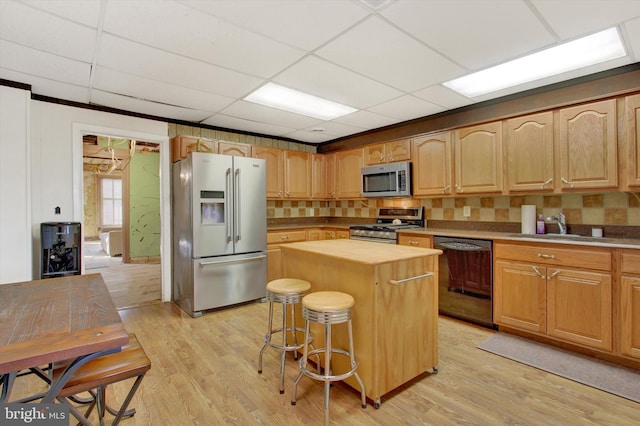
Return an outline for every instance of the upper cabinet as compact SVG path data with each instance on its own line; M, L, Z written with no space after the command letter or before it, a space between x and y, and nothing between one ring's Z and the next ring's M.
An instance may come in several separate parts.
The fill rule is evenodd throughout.
M626 110L627 142L627 154L623 160L627 161L627 185L636 189L640 186L640 95L635 95L625 98Z
M616 112L616 100L612 99L563 109L559 110L556 142L558 151L560 181L558 185L563 191L570 190L608 188L618 187L617 150Z
M371 165L403 161L410 160L411 156L410 139L403 139L394 141L367 146L364 149L364 165Z
M209 139L201 138L194 136L178 135L171 140L171 161L176 162L187 157L190 152L201 152L216 153L217 149L216 145L217 141Z
M342 151L335 152L335 171L336 199L346 199L361 198L361 169L363 166L363 149L359 148Z
M319 154L310 154L311 170L311 199L324 199L329 198L327 190L327 160L325 155Z
M503 185L502 158L502 122L493 122L455 130L455 144L454 149L455 167L455 181L454 188L456 194L488 193L493 192L502 192Z
M282 198L284 193L284 151L276 148L260 146L252 146L252 156L256 158L263 158L266 162L266 193L267 199L275 199Z
M217 153L226 155L247 157L251 157L251 152L252 146L249 144L240 143L223 141L218 141Z
M325 189L327 197L326 198L332 199L336 199L336 169L335 152L330 154L324 154L325 170L326 170L325 177Z
M312 170L310 158L310 154L306 152L287 150L284 151L284 198L295 198L300 199L311 198L311 186Z
M506 120L506 132L507 184L508 191L522 191L533 192L554 190L554 145L553 112L546 112L537 114Z
M298 151L284 150L276 148L257 146L253 146L252 151L252 156L256 158L261 158L266 161L267 183L267 199L302 199L311 198L311 167L310 154L305 152Z
M451 132L443 132L411 139L412 174L413 184L413 194L416 196L447 195L451 194L452 190L451 184L452 178L452 161Z

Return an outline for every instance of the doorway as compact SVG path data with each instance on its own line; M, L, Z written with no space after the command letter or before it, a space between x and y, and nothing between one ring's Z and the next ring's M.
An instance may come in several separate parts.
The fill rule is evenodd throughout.
M143 280L146 284L153 281L148 278L155 273L156 282L154 291L160 294L160 301L169 301L171 297L170 276L171 267L170 234L169 150L169 138L166 136L74 123L73 127L74 189L74 219L83 223L83 232L87 228L87 241L95 241L94 250L102 249L99 235L101 231L110 232L109 226L98 230L98 240L95 231L90 231L90 224L85 216L84 165L84 154L83 150L85 137L100 137L140 141L146 141L136 148L136 152L153 152L158 159L153 171L157 179L155 197L160 206L155 215L159 223L155 232L156 248L159 240L159 255L147 254L139 252L140 245L127 242L131 235L139 242L149 243L149 238L139 233L131 232L122 232L122 254L105 257L109 262L110 279L121 283L120 287L114 291L123 295L132 295L139 294L145 298L150 288L134 283L135 279ZM109 167L102 166L101 172L107 171L111 168L116 169L127 160L114 154L114 159L109 158ZM131 197L122 197L122 212L129 211L131 206L126 204ZM127 216L123 215L122 229L130 229L131 222L127 223ZM132 189L125 186L129 179L123 179L123 194ZM83 262L82 273L97 272L91 269L87 270ZM128 219L140 223L139 219L130 214ZM108 247L119 247L111 239ZM143 158L143 154L133 154L139 159ZM134 192L140 187L136 184L134 188ZM149 272L149 268L154 268L153 272Z

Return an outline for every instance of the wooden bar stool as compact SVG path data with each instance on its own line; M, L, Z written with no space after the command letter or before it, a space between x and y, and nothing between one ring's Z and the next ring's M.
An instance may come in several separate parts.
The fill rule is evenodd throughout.
M263 354L267 347L271 347L281 351L280 379L280 394L284 394L284 382L285 358L287 352L294 352L294 359L298 359L297 351L303 348L304 343L298 343L297 332L304 333L304 329L295 327L295 307L301 300L303 295L311 288L311 284L307 281L293 278L283 278L271 281L267 285L267 295L266 297L269 302L269 307L268 330L264 337L264 344L259 354L258 373L262 374L262 360ZM273 303L278 303L282 304L282 327L273 329ZM272 341L273 336L278 333L282 333L282 343L276 343ZM291 326L287 326L287 308L291 307ZM305 337L305 342L310 343L313 337L308 333ZM290 333L291 341L287 338Z
M135 413L135 409L126 410L146 373L151 367L150 361L134 334L130 334L128 344L122 347L121 351L93 359L82 366L74 373L56 397L61 403L66 403L70 408L71 412L82 425L92 425L87 418L96 405L101 426L104 424L105 410L115 416L112 425L117 425L123 417L132 417ZM118 410L114 410L106 404L105 398L107 385L133 378L136 379ZM54 378L62 374L69 363L55 363L53 374ZM83 416L70 401L89 403L89 407ZM75 396L83 392L89 392L93 398L87 399Z
M308 294L302 298L302 302L305 321L305 342L306 342L311 322L325 325L325 347L309 351L308 345L304 345L303 356L300 362L300 370L294 381L293 394L291 404L296 405L296 398L297 384L303 375L324 382L324 400L325 424L329 425L329 390L331 382L343 380L354 375L361 389L362 408L366 408L366 397L364 385L356 370L358 365L354 354L352 324L351 317L354 298L347 293L332 291L321 291ZM349 351L332 347L332 340L331 329L332 325L347 322L349 345ZM333 354L349 357L351 367L348 371L337 374L332 371L332 358ZM307 368L307 363L309 355L317 355L324 352L324 374L320 374L320 365L318 365L318 373L312 371Z

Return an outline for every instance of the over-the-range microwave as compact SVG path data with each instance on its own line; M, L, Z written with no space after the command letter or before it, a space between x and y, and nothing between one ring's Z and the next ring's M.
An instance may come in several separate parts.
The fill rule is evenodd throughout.
M411 162L402 162L363 167L361 170L361 195L365 197L407 197L411 196Z

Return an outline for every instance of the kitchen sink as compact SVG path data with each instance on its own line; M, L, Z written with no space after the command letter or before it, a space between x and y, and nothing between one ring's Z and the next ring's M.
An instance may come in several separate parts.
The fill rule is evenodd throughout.
M601 237L597 237L587 236L576 234L560 234L556 233L540 234L524 234L520 233L518 234L510 234L509 237L525 238L547 240L565 240L574 241L597 242L607 242L612 240Z

